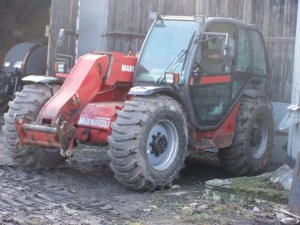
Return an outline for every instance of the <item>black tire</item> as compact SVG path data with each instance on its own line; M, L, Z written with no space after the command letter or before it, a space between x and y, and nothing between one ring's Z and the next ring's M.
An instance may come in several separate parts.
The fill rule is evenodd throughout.
M188 135L186 119L185 115L181 106L178 102L167 96L159 95L144 97L134 97L131 101L127 101L124 108L118 112L118 116L116 120L112 125L113 130L112 135L108 138L110 146L109 154L111 161L110 166L114 173L117 180L124 184L128 189L143 191L152 191L170 186L182 168L187 154ZM167 136L168 138L165 151L158 153L153 151L159 149L149 145L157 142ZM157 131L157 136L152 135L156 128L165 123L166 127L170 126L169 135L164 136ZM165 165L161 160L161 166L158 157L166 157ZM149 137L153 137L152 142L149 142ZM177 141L171 137L179 137ZM153 148L150 153L149 148ZM171 153L173 148L175 152Z
M12 157L16 163L20 165L37 169L41 168L48 169L54 168L58 166L64 162L66 158L62 157L60 153L59 149L48 149L36 146L28 146L20 148L17 145L18 141L18 137L15 126L15 122L14 115L16 114L19 116L24 116L31 121L35 121L40 111L43 106L52 96L51 90L47 86L40 84L32 84L28 85L25 85L22 91L16 93L15 99L11 102L9 102L9 108L8 112L4 114L4 119L5 123L3 127L4 141L5 145L11 153ZM53 87L54 90L58 89L57 87Z
M263 98L254 98L242 97L240 107L236 123L236 132L232 146L228 148L220 149L219 151L219 155L223 168L229 173L236 175L251 175L256 174L261 170L262 170L268 161L271 155L273 145L274 125L272 110L272 105Z
M7 110L8 106L8 100L6 99L0 99L0 116Z

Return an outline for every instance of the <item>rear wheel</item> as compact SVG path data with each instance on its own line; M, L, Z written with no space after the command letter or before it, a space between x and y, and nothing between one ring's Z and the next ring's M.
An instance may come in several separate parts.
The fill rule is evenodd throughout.
M113 130L112 134L109 138L110 149L109 153L111 161L111 167L115 174L115 177L123 184L130 189L137 190L153 190L171 185L172 181L175 179L182 167L185 159L188 140L186 120L180 104L170 97L160 95L148 97L135 97L133 100L126 102L125 107L118 113L118 117L116 121L112 126Z
M35 121L41 109L46 102L52 97L52 93L49 87L41 84L31 84L29 85L25 85L22 91L16 93L16 97L13 101L9 103L9 110L4 116L5 123L3 127L4 138L4 142L5 146L9 149L12 154L13 159L20 165L35 168L43 168L48 169L53 168L58 166L65 161L66 158L62 157L60 153L59 149L49 149L36 146L27 146L20 148L17 146L18 140L18 135L16 130L15 123L14 115L17 114L17 116L24 116L31 121ZM58 90L58 87L54 87L53 90Z
M240 108L238 115L236 127L236 134L232 146L228 148L220 149L219 154L220 159L225 170L230 173L237 175L255 174L261 170L265 166L271 155L273 144L274 124L271 104L266 102L263 98L250 98L242 97Z

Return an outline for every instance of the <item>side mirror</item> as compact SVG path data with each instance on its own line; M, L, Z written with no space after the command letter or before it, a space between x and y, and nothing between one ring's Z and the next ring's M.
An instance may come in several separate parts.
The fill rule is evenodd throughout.
M149 19L152 20L156 20L158 16L158 13L156 12L150 12L149 15Z
M150 20L158 20L163 21L163 19L162 15L158 14L160 13L154 12L150 12L148 17L149 17Z
M64 42L65 36L65 29L60 29L59 32L58 39L58 43L57 43L59 47L62 47Z

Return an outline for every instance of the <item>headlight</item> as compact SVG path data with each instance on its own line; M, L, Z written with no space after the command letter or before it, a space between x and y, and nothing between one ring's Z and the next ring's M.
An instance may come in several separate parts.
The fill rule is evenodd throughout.
M21 61L16 61L14 65L14 68L17 69L21 69L23 65L23 62Z
M169 84L178 84L180 80L180 77L178 73L174 72L165 72L165 82Z
M12 64L8 61L5 61L4 63L4 67L7 68Z
M56 62L55 65L55 72L58 73L66 73L67 69L66 67L67 67L66 63L64 62Z
M173 73L166 73L165 75L165 79L166 83L168 83L173 84L174 82L174 77Z

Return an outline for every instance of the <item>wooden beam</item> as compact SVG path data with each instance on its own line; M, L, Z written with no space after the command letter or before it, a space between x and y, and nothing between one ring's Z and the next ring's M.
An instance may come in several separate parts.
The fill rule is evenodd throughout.
M50 19L49 39L48 48L48 59L47 66L48 64L47 73L49 75L54 75L54 69L55 57L57 50L57 40L58 34L60 29L72 30L76 30L76 23L78 15L79 4L79 0L52 0ZM63 48L59 49L60 53L63 53L70 56L75 57L76 49L76 40L74 35L72 36L67 36Z

